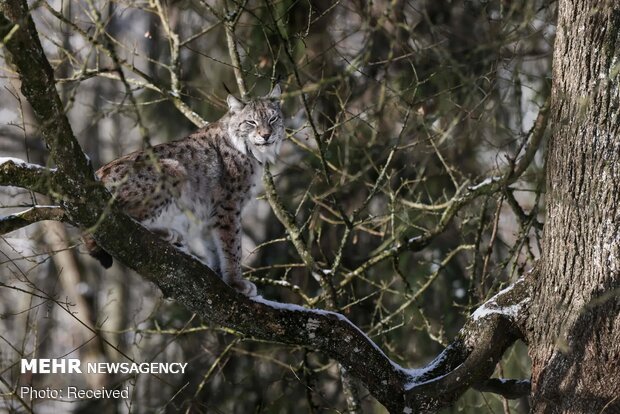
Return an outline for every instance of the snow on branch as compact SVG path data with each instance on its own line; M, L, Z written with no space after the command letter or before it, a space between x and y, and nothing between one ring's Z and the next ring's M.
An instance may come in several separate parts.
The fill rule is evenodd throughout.
M12 157L0 157L0 166L3 164L8 163L6 164L11 163L17 166L20 166L20 168L31 169L35 169L42 168L42 167L35 164L33 164L29 163L24 160L18 158Z
M531 300L531 296L523 291L527 285L525 283L525 276L521 276L515 283L500 291L480 307L471 315L471 319L475 322L494 314L503 316L509 318L512 322L516 321L522 317L522 310L527 308L524 306Z
M535 270L522 277L509 287L500 292L480 307L484 310L474 312L461 330L456 340L451 344L425 368L418 370L418 373L406 387L407 407L433 411L447 406L447 402L456 400L466 389L485 383L492 374L497 364L507 349L518 339L523 337L523 325L524 315L518 313L498 311L501 309L512 309L528 302L531 295L531 282L535 277ZM493 307L496 311L487 311Z
M44 194L49 194L55 192L55 176L56 170L47 168L39 165L29 163L21 159L9 157L0 157L0 185L5 186L13 186L23 188Z

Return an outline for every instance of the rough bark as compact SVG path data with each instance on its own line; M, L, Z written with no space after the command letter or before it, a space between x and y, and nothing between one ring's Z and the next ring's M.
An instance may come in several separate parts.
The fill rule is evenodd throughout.
M547 214L540 276L536 279L527 336L532 361L533 413L581 413L620 412L620 212L620 93L618 72L620 68L620 5L614 1L566 0L560 2L553 66L552 119L553 136L548 154L547 177Z

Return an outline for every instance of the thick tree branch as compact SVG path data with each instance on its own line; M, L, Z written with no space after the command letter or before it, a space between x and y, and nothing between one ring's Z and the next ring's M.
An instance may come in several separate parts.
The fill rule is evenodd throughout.
M304 346L321 351L340 362L349 372L361 379L376 398L389 408L402 405L403 385L409 381L407 372L396 365L365 335L344 317L336 313L319 310L312 310L293 305L283 304L260 299L253 301L239 294L230 288L205 265L158 238L131 219L123 215L111 213L98 226L94 236L103 247L121 261L158 285L166 295L174 298L189 309L202 317L260 339ZM391 401L396 396L401 396L399 405ZM117 237L120 233L127 237Z
M466 390L476 384L481 384L492 375L494 369L504 353L516 340L523 337L522 331L525 318L525 306L531 299L531 280L536 276L534 271L497 294L476 311L461 330L456 340L425 368L419 371L416 377L406 388L407 407L425 412L431 412L451 404Z
M0 217L0 235L2 235L37 222L45 220L63 221L67 221L67 218L62 208L55 206L36 206L18 213L13 214L4 217Z

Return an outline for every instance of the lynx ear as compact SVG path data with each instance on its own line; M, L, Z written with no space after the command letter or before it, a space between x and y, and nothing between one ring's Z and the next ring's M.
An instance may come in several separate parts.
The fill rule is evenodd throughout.
M269 94L266 96L269 98L275 99L279 99L281 95L281 89L280 84L276 84Z
M228 94L227 99L227 103L229 108L231 112L237 112L243 109L245 105L243 105L245 104L233 96Z

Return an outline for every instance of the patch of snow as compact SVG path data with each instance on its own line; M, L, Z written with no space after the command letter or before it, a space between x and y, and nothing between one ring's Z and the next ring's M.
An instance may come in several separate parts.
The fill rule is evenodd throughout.
M418 372L406 369L390 359L383 351L380 347L379 347L359 328L343 315L335 312L318 309L310 309L294 304L277 302L266 299L261 296L257 296L250 299L254 301L276 309L280 309L308 314L309 318L306 326L307 330L310 323L313 330L317 329L320 320L312 318L312 314L333 317L334 317L348 324L352 328L358 331L361 335L365 337L368 343L372 345L376 350L379 353L392 365L394 369L410 377L412 376L412 372ZM348 342L353 338L348 337L344 340ZM313 326L317 323L316 327Z
M468 187L468 190L473 191L475 191L481 188L489 185L502 179L502 177L496 176L494 177L490 177L475 185L471 186Z
M438 367L440 363L444 362L447 352L451 346L450 345L434 359L428 364L425 367L417 369L407 369L406 371L409 376L410 380L405 384L405 390L407 391L415 387L426 383L441 378L447 374L441 376L429 378L428 380L424 381L417 380L423 376L427 373L434 370Z
M476 310L472 315L472 319L476 321L491 314L499 314L507 316L511 318L516 318L521 310L523 304L530 300L527 298L518 303L507 306L499 306L497 303L497 298L511 291L519 283L523 281L524 277L522 276L517 281L500 291L492 298Z
M314 311L314 309L309 309L298 305L273 301L266 299L259 295L250 299L258 303L261 303L270 307L278 309L283 309L291 311L295 311L308 312Z
M514 318L518 315L521 308L521 304L516 304L505 307L493 307L498 305L492 302L481 306L472 314L472 320L476 321L482 318L491 314L500 314Z
M21 159L13 157L0 157L0 164L2 164L11 161L16 164L19 165L23 164L27 164L27 162Z
M40 166L40 165L28 163L27 161L17 158L13 157L0 157L0 165L4 164L5 163L12 162L16 165L18 165L24 168L31 169L41 169L45 167ZM54 172L55 169L50 170Z
M421 239L421 236L416 236L411 238L406 242L409 244L413 243Z

